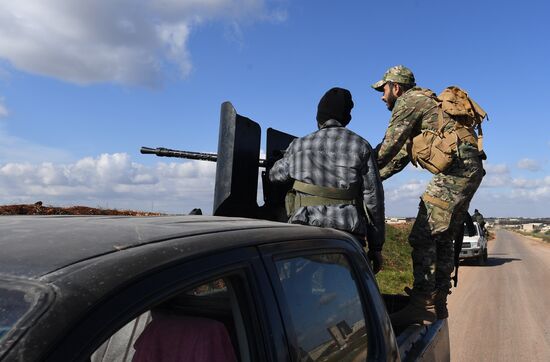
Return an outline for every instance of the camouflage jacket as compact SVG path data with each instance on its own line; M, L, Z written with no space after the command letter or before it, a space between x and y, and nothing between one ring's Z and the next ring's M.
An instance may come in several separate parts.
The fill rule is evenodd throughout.
M387 179L404 168L410 160L407 150L409 145L413 138L424 130L430 129L435 131L439 128L438 117L438 106L434 98L436 95L431 90L418 87L414 87L406 92L397 99L393 110L389 124L382 142L377 147L377 159L382 179ZM455 127L456 122L450 118L447 114L443 113L444 130L449 131ZM471 148L472 146L468 144L462 144L460 148Z
M365 218L363 210L353 205L325 205L300 207L291 217L288 222L335 228L353 233L367 236L369 247L373 250L382 250L385 234L384 194L374 153L369 143L364 139L350 130L344 127L337 120L329 120L319 130L299 139L294 140L287 149L282 159L278 160L270 171L269 177L271 181L280 182L296 180L320 186L340 188L347 188L352 184L361 184L361 193L357 198L362 199L372 221L370 225Z
M482 227L484 227L485 223L484 218L482 214L478 212L474 212L474 214L472 216L475 221Z

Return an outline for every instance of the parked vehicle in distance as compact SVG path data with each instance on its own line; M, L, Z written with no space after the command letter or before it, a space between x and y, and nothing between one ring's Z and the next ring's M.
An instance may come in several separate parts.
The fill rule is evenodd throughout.
M449 360L449 337L447 320L440 320L428 326L412 326L395 336L387 312L406 303L406 296L381 296L364 250L355 238L337 230L242 218L206 216L128 217L3 216L0 221L2 251L0 258L0 359L7 361L131 361L158 360L163 356L181 356L190 361L199 350L205 360L244 361L350 361Z
M488 259L487 240L486 236L481 227L477 222L474 222L475 235L471 236L468 233L468 228L465 228L463 241L462 248L460 254L460 259L476 259L479 264L485 264Z

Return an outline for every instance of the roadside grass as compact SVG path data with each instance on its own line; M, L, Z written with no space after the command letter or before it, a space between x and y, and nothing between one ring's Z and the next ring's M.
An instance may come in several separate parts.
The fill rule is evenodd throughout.
M550 242L550 231L547 231L543 233L541 232L534 232L532 235L535 237L540 238L544 241L546 242Z
M515 230L516 232L525 236L528 236L536 238L542 240L542 241L550 243L550 232L540 233L542 232L537 231L533 232L529 232L517 230Z
M411 247L408 243L408 236L413 225L409 223L397 226L386 224L386 239L383 252L384 260L383 270L378 273L376 277L381 293L386 294L404 294L403 288L407 286L412 287L413 278L412 273Z
M383 270L378 273L376 277L381 293L386 294L400 294L404 295L404 288L407 286L412 287L413 282L411 253L412 249L408 243L408 236L412 228L412 223L394 225L386 224L386 239L383 252L384 260L384 265ZM495 232L490 230L488 240L495 240ZM537 235L530 234L531 236L546 237L545 241L550 242L550 235Z

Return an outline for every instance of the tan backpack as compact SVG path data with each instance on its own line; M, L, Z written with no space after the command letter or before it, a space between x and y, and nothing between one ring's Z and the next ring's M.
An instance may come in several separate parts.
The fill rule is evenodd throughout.
M432 97L438 105L438 127L437 131L429 130L424 130L412 140L410 152L412 163L426 169L435 174L445 171L451 164L453 160L453 154L457 152L458 145L463 142L476 144L481 157L485 158L482 141L483 137L481 125L487 114L475 101L471 99L465 91L455 86L445 88L437 97ZM447 113L457 123L452 131L443 131L447 123L444 121L443 112ZM477 126L477 136L475 130Z

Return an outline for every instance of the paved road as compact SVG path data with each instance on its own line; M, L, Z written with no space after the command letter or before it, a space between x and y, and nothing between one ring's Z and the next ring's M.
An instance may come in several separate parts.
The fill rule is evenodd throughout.
M461 263L459 275L459 287L449 296L451 355L451 362L490 361L550 361L550 245L538 242L509 231L497 230L496 239L489 242L489 260L486 266L477 266L473 263Z

